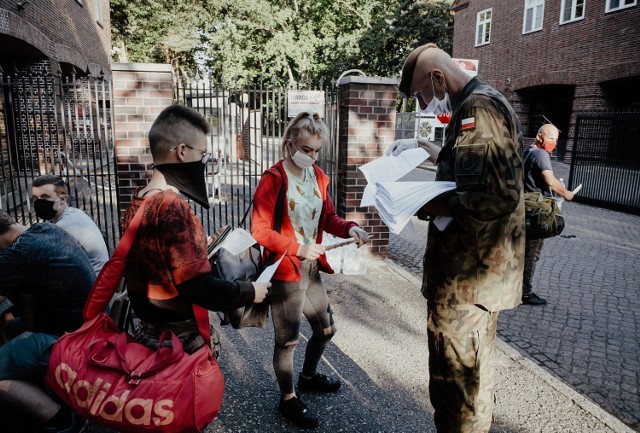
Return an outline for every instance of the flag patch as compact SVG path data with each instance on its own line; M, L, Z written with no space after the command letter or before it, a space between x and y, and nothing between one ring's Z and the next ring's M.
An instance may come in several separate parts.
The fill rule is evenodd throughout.
M471 118L462 119L461 124L461 130L467 130L474 129L475 127L475 117L471 117Z

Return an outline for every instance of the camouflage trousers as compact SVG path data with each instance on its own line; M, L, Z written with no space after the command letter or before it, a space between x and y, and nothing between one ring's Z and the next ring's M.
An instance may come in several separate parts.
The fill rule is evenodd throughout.
M429 384L430 400L435 410L434 419L438 433L477 433L488 432L491 425L494 406L494 386L493 355L495 343L498 312L493 313L474 305L459 305L451 307L444 305L429 306L428 321L429 371L430 375Z
M542 248L543 248L544 239L526 239L525 256L525 260L523 276L523 297L530 296L533 290L532 281L536 266L537 263L541 255Z

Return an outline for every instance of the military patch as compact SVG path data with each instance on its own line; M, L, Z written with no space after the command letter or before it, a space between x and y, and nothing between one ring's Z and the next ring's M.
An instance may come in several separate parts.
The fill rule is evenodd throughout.
M465 144L463 145L458 145L456 149L455 164L455 173L457 188L462 191L467 190L473 190L482 189L486 183L486 177L488 144Z
M461 131L475 129L476 124L475 121L475 117L469 117L471 118L462 119L461 124Z

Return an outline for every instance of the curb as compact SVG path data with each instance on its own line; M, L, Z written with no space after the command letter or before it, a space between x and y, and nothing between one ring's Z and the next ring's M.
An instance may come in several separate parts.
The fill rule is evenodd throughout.
M636 432L626 425L616 417L605 410L588 398L575 391L571 386L555 376L551 372L525 357L519 352L497 336L496 341L496 345L497 349L502 351L506 356L516 363L548 384L554 389L564 396L569 399L582 409L607 426L617 433L632 433ZM421 280L391 260L389 259L379 260L389 266L393 271L419 288L422 284Z

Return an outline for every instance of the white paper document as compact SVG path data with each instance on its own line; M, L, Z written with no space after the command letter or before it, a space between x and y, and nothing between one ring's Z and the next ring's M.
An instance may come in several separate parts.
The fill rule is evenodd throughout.
M392 233L399 234L416 212L423 206L434 198L445 192L453 190L456 188L455 182L442 181L422 181L420 182L380 182L376 184L377 192L375 195L375 205L383 222L388 226ZM451 220L441 219L437 225L439 229L443 230Z
M265 268L258 278L255 281L259 283L270 282L278 267L282 261L286 254L286 250L285 253L273 264Z
M577 194L582 188L582 184L579 184L573 191L572 190L573 194Z
M375 205L376 184L380 182L392 182L397 180L406 175L429 157L427 151L421 148L415 148L406 150L396 156L383 156L359 167L367 181L367 185L364 190L360 206L364 207Z
M214 250L214 251L220 248L224 248L233 254L238 254L243 251L255 244L256 240L252 237L250 233L245 230L241 228L237 228L230 232L226 237L220 246Z

